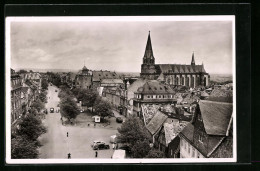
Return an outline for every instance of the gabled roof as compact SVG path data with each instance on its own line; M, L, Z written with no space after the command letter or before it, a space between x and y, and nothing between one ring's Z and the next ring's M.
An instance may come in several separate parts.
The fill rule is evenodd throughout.
M175 120L172 120L176 122L168 123L164 123L164 130L165 134L166 146L168 146L168 145L182 130L187 126L188 122L179 122Z
M161 127L165 121L168 117L166 115L159 111L157 111L155 115L151 120L146 126L146 127L151 134L154 135Z
M194 130L194 125L190 123L188 123L186 127L181 131L181 135L182 134L188 139L191 141L193 140Z
M232 116L233 108L233 104L231 103L216 102L210 101L201 100L199 103L200 110L206 133L210 135L220 135L225 136L227 131L230 120Z

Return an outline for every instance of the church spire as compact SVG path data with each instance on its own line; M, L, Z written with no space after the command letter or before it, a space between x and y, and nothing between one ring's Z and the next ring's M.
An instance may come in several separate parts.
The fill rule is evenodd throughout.
M146 46L145 53L143 59L144 60L143 63L146 64L153 64L155 63L153 53L151 41L150 32L149 30L149 33Z
M192 58L191 65L195 65L194 53L193 51Z

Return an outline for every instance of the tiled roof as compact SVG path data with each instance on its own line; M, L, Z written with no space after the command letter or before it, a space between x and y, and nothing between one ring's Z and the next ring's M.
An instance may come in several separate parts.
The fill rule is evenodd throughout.
M115 72L105 71L94 71L92 72L93 74L93 81L101 81L103 79L118 79L119 77Z
M207 101L201 100L199 103L199 105L203 121L206 133L210 135L222 135L222 136L226 135L227 129L232 115L233 109L233 104L231 103L215 102L211 101Z
M134 92L136 92L138 88L144 85L148 80L141 78L138 79L134 82L128 87L127 92L128 96L127 97L129 101L131 99L134 98Z
M169 123L164 123L164 129L165 135L166 145L167 147L169 143L184 129L188 123L189 122L179 122L176 120L172 120L175 122Z
M204 91L202 93L201 91L201 96L204 97L208 97L210 95Z
M163 124L168 117L166 115L159 111L157 111L155 115L151 120L146 126L146 127L151 134L154 135L159 129Z
M22 87L21 90L22 91L25 93L28 91L29 87Z
M137 92L144 94L164 94L175 93L172 88L168 85L163 84L156 80L151 80L147 82L143 85L143 86L137 89Z
M157 74L166 73L202 73L200 72L206 73L206 72L203 65L193 65L195 66L189 65L172 64L157 64L156 66L155 64L156 72Z
M181 135L182 134L188 139L191 141L193 141L194 129L194 125L190 123L188 123L186 127L181 131Z

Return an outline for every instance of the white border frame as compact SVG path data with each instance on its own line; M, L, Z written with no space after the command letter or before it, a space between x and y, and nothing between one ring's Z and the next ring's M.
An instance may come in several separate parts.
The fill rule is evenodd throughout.
M5 21L6 26L5 39L6 52L5 55L5 64L6 68L5 73L6 92L5 97L6 107L5 119L6 127L6 142L6 164L57 164L65 163L63 164L74 163L80 164L91 163L157 163L218 163L237 162L237 144L236 109L236 72L235 35L235 15L219 15L217 16L137 16L133 17L127 16L113 16L91 17L7 17ZM80 22L78 21L98 22L122 21L127 22L136 21L140 22L147 21L232 21L232 59L233 75L232 73L233 81L233 158L180 158L176 159L172 158L158 159L96 159L31 159L11 159L11 99L11 94L8 92L11 92L10 72L11 64L11 44L10 40L11 32L11 22L26 22Z

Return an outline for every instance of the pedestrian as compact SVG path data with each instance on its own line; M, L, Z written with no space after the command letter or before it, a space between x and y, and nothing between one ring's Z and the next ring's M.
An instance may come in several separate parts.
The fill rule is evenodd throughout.
M71 154L69 152L68 154L68 159L72 158L71 157Z
M113 142L112 144L112 148L114 151L115 147L115 144Z
M94 128L96 126L95 122L94 124Z
M98 151L96 149L95 154L96 159L98 156Z
M67 131L67 138L69 134L68 133Z

